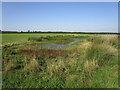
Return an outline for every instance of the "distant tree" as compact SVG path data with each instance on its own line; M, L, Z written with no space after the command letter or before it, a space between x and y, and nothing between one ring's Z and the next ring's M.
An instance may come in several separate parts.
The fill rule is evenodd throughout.
M30 32L30 30L27 31Z

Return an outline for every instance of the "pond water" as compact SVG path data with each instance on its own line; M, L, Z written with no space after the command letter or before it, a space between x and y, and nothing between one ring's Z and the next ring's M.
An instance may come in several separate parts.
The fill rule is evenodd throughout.
M71 45L77 45L75 44L79 41L85 40L85 38L70 38L74 40L73 41L66 44L62 44L50 43L45 43L40 45L40 48L45 49L65 49L69 47Z

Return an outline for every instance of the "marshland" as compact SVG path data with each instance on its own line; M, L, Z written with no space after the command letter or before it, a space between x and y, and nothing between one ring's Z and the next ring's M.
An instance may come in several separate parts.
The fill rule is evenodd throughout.
M2 34L2 67L2 78L3 82L2 87L5 88L11 88L9 87L16 88L117 88L118 86L118 72L119 68L118 65L119 35L115 34L53 34L55 33L39 34L28 33L24 34Z

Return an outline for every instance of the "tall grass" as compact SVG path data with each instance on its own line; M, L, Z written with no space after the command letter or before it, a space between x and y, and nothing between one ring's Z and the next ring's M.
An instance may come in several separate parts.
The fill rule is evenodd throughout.
M91 44L91 45L86 54L87 54L87 58L90 60L94 59L98 60L98 64L100 65L104 65L105 64L110 60L112 56L116 54L115 52L117 52L118 43L117 39L118 41L118 37L114 35L106 35L102 36L96 36L95 38L95 36L91 38L92 43Z
M27 47L21 48L22 45L18 46L18 48L11 46L3 47L4 51L3 53L4 53L3 57L5 61L4 60L3 67L5 72L3 73L4 77L3 78L4 80L3 87L13 87L18 88L16 87L35 88L117 88L118 86L118 64L117 66L118 61L117 57L118 53L118 36L116 35L94 35L96 36L89 37L87 40L77 43L77 47L73 49L69 50L51 49L38 49L36 45L32 45L32 47ZM11 75L14 75L13 73L15 73L15 77L14 79ZM17 66L21 66L21 68L16 68Z
M40 71L40 66L38 62L34 59L33 59L31 60L30 61L30 62L26 64L24 68L24 72L27 74L34 72L36 72Z
M93 43L102 44L102 43L107 44L113 46L118 47L118 37L119 39L118 35L96 35L87 39L93 42Z
M93 59L97 60L99 65L103 65L107 63L115 53L115 52L118 50L113 47L104 43L105 44L92 44L90 48L88 50L86 54L87 54L87 58L90 60L94 60Z

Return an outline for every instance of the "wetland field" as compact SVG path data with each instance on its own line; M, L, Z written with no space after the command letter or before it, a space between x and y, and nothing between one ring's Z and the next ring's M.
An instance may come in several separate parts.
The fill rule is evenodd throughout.
M118 63L119 41L120 37L116 34L69 34L42 33L13 33L4 34L3 32L2 37L2 45L0 46L2 49L2 87L5 88L118 88L118 72L120 69L118 65Z

